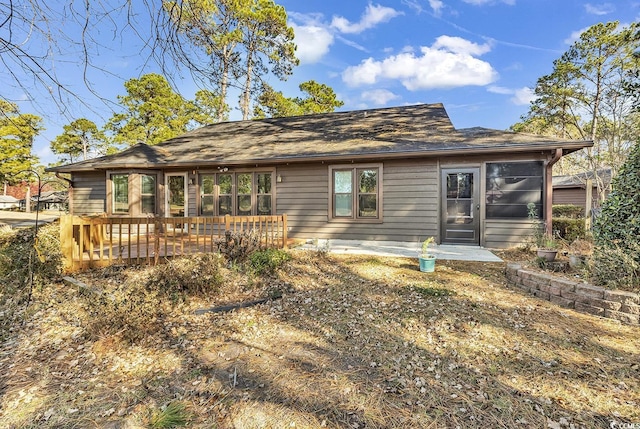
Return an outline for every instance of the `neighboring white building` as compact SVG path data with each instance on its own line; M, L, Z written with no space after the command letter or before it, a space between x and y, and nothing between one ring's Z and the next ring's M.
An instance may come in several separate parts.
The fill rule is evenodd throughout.
M12 196L4 195L0 195L0 210L4 210L18 208L19 206L19 200L16 198Z

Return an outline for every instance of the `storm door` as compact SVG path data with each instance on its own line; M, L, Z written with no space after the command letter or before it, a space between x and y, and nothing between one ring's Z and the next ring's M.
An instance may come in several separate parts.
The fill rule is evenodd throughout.
M479 188L479 168L467 168L465 169L450 169L442 170L442 197L443 201L441 221L442 243L451 244L464 244L479 245Z

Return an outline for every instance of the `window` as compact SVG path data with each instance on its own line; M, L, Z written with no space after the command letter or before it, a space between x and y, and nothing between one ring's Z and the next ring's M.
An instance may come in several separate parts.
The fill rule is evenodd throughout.
M486 215L487 219L504 218L527 218L527 204L534 203L538 213L542 213L544 165L542 161L532 161L528 162L486 163Z
M331 219L360 220L381 220L379 209L380 205L380 177L381 165L345 168L340 166L330 167L331 187Z
M272 184L271 186L272 174L270 173L257 173L257 215L270 215L272 212Z
M200 174L200 214L208 216L241 215L271 215L273 211L272 204L272 172L243 172L239 173L222 173Z
M333 217L346 217L350 218L353 217L353 193L352 189L353 185L353 173L351 170L343 171L334 171L333 174L334 194L333 192L334 204L334 210Z
M218 215L222 216L227 215L233 215L233 178L231 174L219 174L218 177L219 194L218 199Z
M156 175L151 175L143 174L140 175L141 183L141 213L148 214L156 214Z
M201 205L200 214L207 216L214 216L215 186L215 175L200 175L200 203Z
M378 177L377 169L358 169L358 217L363 218L377 218L378 214L377 205L377 183Z
M250 173L237 174L237 215L252 215L252 174Z
M120 213L129 213L129 178L128 174L111 174L112 190L112 212L117 214Z
M172 174L166 174L166 215L170 217L184 217L187 212L186 202L187 204L186 174L180 173Z

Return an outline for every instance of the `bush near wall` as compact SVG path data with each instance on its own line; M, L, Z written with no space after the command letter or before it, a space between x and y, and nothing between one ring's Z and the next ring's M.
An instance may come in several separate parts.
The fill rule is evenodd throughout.
M612 183L612 191L603 204L601 213L597 218L593 226L594 240L597 251L594 255L593 265L598 267L597 279L610 287L640 288L640 226L640 176L640 140L638 140L630 152L626 161Z
M585 238L586 232L584 219L576 219L561 217L557 218L555 216L552 220L552 225L553 231L557 231L559 237L569 242L572 242L577 239Z
M584 218L584 208L580 206L576 205L568 204L563 205L552 205L552 216L560 218L568 218L575 219Z
M552 230L557 233L559 237L569 242L572 242L577 239L584 238L586 233L585 229L584 214L584 209L580 206L568 204L566 205L553 205L552 210Z

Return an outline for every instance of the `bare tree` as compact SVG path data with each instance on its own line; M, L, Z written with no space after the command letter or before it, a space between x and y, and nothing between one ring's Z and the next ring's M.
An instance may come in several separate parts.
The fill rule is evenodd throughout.
M84 85L98 100L113 107L115 102L102 97L98 84L103 76L116 76L115 72L99 62L100 56L107 51L117 51L123 46L139 46L140 54L143 58L143 70L153 63L159 66L163 74L172 79L184 64L187 56L181 55L189 46L175 46L179 36L163 6L162 0L127 0L119 2L111 2L107 0L72 0L65 2L45 0L9 0L0 3L0 81L4 89L0 97L12 103L19 99L7 100L9 92L15 97L28 98L36 110L43 112L52 101L61 114L72 117L69 113L70 106L77 105L92 109L92 100L88 100L80 92L76 82L59 70L62 62L72 57L81 70ZM119 77L124 81L131 76Z

